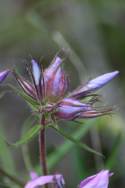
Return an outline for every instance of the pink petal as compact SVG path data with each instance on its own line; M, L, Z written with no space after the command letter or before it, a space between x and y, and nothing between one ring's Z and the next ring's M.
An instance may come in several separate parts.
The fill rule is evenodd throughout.
M30 172L30 176L32 180L37 178L38 176L36 172L32 171Z
M62 175L58 174L59 175L51 175L45 176L41 176L28 182L25 186L24 188L37 188L37 186L41 186L49 183L56 183L57 184L59 188L61 188L62 185L64 185L64 180Z
M109 173L109 170L103 170L101 171L95 175L91 176L87 178L81 182L78 188L108 188L109 181L109 177L112 175Z

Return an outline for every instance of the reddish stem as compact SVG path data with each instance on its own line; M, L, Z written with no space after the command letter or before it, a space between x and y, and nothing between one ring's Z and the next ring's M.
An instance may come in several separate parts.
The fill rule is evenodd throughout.
M47 163L46 156L46 146L45 131L45 117L43 116L41 120L41 122L40 122L43 127L44 128L40 131L39 138L39 144L40 158L40 163L42 168L43 174L43 175L47 175L48 173ZM45 188L48 188L48 185L45 185Z

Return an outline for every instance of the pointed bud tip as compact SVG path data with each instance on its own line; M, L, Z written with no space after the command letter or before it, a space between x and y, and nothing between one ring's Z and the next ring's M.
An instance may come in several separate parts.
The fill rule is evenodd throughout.
M31 59L31 63L37 63L35 59Z
M31 59L32 69L34 69L34 67L38 67L38 63L35 59Z
M117 69L116 71L110 72L113 76L114 74L114 77L118 75L119 73L119 71Z
M60 56L56 56L53 62L54 67L57 69L59 69L57 68L61 65L62 61L62 58Z
M56 60L59 61L63 60L62 59L60 56L56 56Z
M102 78L102 82L104 79L104 82L107 82L111 80L119 74L119 71L117 70L112 72L106 73L98 77L97 76L97 80L98 78Z

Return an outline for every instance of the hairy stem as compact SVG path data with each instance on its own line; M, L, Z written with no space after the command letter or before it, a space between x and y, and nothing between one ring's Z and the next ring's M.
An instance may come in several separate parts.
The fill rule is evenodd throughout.
M39 144L40 158L40 163L42 168L43 174L43 175L47 175L48 173L47 163L46 156L46 140L45 135L46 137L45 132L45 117L43 116L40 123L41 123L41 124L44 128L40 131L39 138ZM45 188L48 188L48 185L45 185Z

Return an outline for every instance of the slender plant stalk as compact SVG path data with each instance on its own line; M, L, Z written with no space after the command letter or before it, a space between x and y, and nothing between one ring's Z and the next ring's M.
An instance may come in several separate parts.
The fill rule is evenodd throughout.
M39 144L40 158L40 163L42 168L43 174L43 175L47 175L48 173L47 163L46 156L46 140L45 135L46 137L45 132L45 117L43 116L40 122L43 127L44 128L40 131L39 138ZM45 188L48 188L48 185L45 185Z
M40 131L39 139L40 149L40 162L42 167L43 175L47 175L48 173L47 167L46 156L45 140L45 129L44 129Z
M6 172L2 169L0 169L0 175L3 176L7 177L9 179L17 185L21 187L24 187L24 183L20 180L16 178L16 177L11 175L7 172Z

